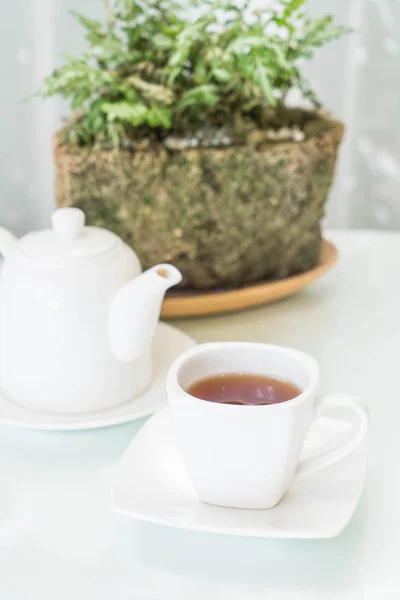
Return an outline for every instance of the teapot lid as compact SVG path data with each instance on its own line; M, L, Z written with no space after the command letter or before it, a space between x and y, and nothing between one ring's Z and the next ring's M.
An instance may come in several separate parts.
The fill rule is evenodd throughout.
M110 231L96 227L85 227L85 215L83 211L77 208L69 207L57 209L52 215L52 229L27 234L20 241L20 248L22 253L30 258L50 262L77 261L104 257L119 247L122 243L121 239Z

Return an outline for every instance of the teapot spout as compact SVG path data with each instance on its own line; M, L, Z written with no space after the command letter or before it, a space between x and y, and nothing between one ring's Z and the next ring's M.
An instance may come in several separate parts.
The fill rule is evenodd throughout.
M162 303L166 290L181 281L182 277L180 271L171 265L167 264L160 264L148 270L119 289L112 302L109 313L108 326L108 333L111 350L117 359L124 362L130 362L136 360L150 345L154 336L159 318Z

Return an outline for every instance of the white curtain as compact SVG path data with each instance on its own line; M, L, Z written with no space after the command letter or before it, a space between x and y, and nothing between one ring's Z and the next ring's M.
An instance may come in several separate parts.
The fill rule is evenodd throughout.
M347 123L347 132L341 153L335 183L329 200L327 221L330 226L400 230L400 204L397 199L400 182L400 128L398 121L400 102L400 0L307 0L312 14L332 13L340 23L353 27L356 32L320 51L312 64L307 65L308 74L326 107ZM15 0L0 0L0 223L19 234L34 228L46 226L54 203L51 137L67 109L61 102L36 100L23 103L24 98L38 88L44 76L56 66L62 53L80 51L84 45L80 28L68 13L71 8L95 17L102 14L102 0Z

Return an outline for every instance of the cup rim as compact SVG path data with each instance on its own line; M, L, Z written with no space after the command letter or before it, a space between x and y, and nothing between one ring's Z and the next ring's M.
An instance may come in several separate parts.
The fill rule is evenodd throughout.
M185 396L189 401L212 407L223 407L224 410L240 410L269 409L282 410L286 407L292 407L305 401L316 389L319 379L319 367L317 361L310 355L302 351L288 347L258 342L253 342L229 341L227 342L215 342L203 343L191 348L180 355L173 363L168 371L167 380L167 391L173 393L177 392ZM228 348L233 346L244 348L259 348L261 347L284 354L298 360L303 364L310 374L310 381L306 388L297 396L284 402L279 403L256 405L237 405L226 403L216 403L201 399L191 395L180 385L178 378L180 369L186 361L190 359L194 356L201 355L213 350Z

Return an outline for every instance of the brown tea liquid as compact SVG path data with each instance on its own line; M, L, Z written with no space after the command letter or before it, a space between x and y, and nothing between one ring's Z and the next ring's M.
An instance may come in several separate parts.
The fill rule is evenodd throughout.
M200 399L212 402L237 405L266 405L284 402L293 399L301 393L300 389L292 383L273 377L255 374L237 373L226 373L211 376L201 379L191 384L186 391L191 395Z

